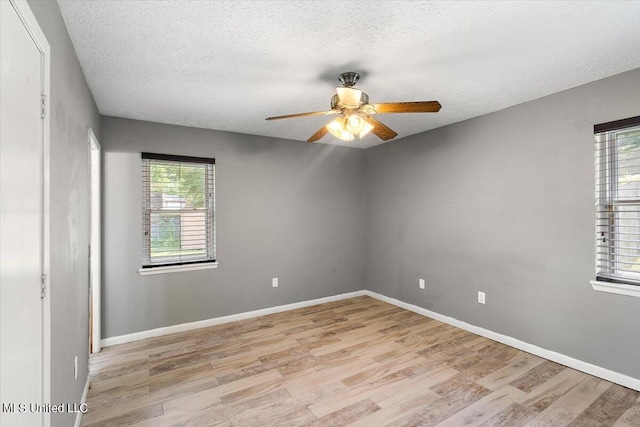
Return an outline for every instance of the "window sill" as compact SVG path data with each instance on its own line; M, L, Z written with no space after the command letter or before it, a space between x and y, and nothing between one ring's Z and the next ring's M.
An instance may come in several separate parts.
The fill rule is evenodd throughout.
M607 282L592 280L590 282L594 290L604 292L635 297L640 298L640 286L624 284Z
M181 265L169 266L146 268L140 268L138 271L141 276L172 273L179 272L202 270L209 269L213 269L218 267L218 262L211 262L209 263L195 264Z

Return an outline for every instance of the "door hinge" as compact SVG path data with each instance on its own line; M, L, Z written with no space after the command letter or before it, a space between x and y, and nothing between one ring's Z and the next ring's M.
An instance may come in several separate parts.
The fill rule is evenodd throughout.
M46 287L47 275L45 274L41 274L41 298L44 298L46 295Z
M46 95L41 95L41 118L43 118L43 120L46 116Z

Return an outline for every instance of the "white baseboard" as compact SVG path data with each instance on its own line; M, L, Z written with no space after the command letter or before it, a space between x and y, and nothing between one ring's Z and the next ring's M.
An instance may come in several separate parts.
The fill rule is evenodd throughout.
M640 391L640 379L623 374L559 353L533 345L515 338L476 326L387 296L367 290L363 290L343 294L295 303L194 322L181 324L102 339L101 344L106 347L174 333L186 331L287 311L319 304L367 295L394 305L490 339L589 374L621 385L635 390ZM83 397L83 403L88 389L88 382ZM81 418L81 414L77 415L76 426Z
M487 338L544 358L569 367L629 388L635 390L640 391L640 379L623 374L582 361L566 355L536 346L509 336L488 330L411 304L370 291L364 290L363 294L431 318Z
M90 375L91 374L87 373L87 378L83 392L81 397L80 404L82 404L86 403L86 401L89 389L90 383ZM77 412L76 418L75 420L74 427L80 427L83 414L82 412Z
M247 312L193 322L175 325L113 337L105 338L101 340L101 346L106 347L140 340L152 337L155 337L207 327L247 319L296 309L365 295L365 291L357 291L353 292L294 303Z

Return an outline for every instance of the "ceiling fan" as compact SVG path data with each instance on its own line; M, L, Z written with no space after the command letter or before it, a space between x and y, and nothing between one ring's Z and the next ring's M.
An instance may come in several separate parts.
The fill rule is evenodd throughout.
M353 87L361 77L355 72L344 72L338 78L344 87L336 87L337 94L332 97L330 110L269 117L265 120L275 120L310 116L333 115L341 115L327 125L322 127L306 141L313 142L320 140L328 132L342 140L349 142L353 141L356 135L361 138L370 132L385 141L395 138L398 134L371 115L377 114L396 113L417 113L438 112L442 105L437 101L408 102L369 104L369 96L360 90Z

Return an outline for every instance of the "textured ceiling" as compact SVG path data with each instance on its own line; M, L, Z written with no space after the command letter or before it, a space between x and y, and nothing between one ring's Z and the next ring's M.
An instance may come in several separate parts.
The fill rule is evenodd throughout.
M89 86L102 114L122 117L304 141L327 121L328 117L312 117L267 122L267 116L328 109L340 72L355 71L362 75L357 87L368 93L372 102L439 100L444 107L437 114L389 114L376 116L403 137L501 109L628 70L640 67L640 1L566 2L283 1L58 1ZM373 134L348 145L366 148L381 143ZM328 134L321 142L346 145Z

